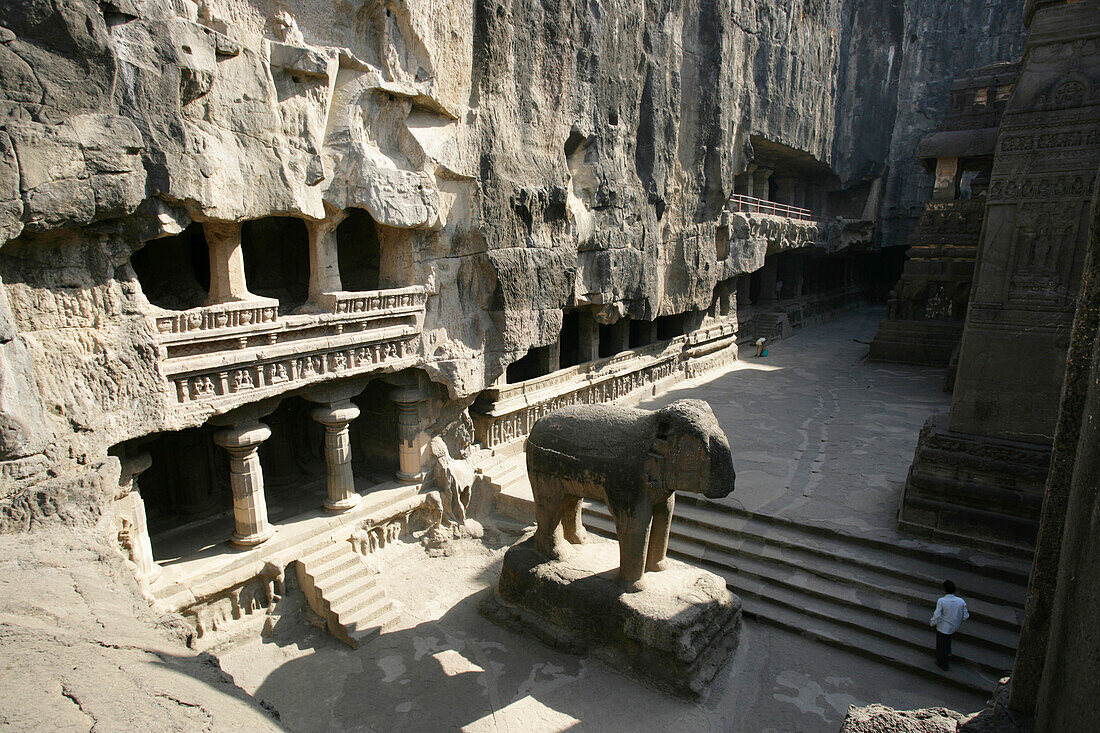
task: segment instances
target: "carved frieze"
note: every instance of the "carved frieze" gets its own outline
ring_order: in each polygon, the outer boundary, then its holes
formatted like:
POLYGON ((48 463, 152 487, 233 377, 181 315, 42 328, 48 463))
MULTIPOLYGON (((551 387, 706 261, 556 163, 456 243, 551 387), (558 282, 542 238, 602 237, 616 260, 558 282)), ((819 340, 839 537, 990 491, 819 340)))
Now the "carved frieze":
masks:
POLYGON ((192 373, 173 378, 176 399, 179 404, 198 401, 210 400, 285 383, 307 383, 336 375, 348 375, 386 366, 392 366, 415 357, 419 337, 414 335, 357 346, 305 354, 277 360, 257 359, 252 363, 229 369, 217 369, 199 373, 192 373))

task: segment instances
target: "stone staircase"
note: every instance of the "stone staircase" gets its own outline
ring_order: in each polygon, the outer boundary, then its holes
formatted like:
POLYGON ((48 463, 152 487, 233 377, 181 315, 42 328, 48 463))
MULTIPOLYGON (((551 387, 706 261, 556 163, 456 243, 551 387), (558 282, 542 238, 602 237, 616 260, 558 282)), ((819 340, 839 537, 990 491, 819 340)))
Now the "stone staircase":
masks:
MULTIPOLYGON (((678 495, 669 551, 676 556, 704 566, 725 578, 728 588, 742 598, 746 616, 916 674, 986 695, 1012 667, 1028 577, 1026 563, 909 539, 895 543, 837 532, 828 528, 745 511, 689 495, 678 495), (945 577, 953 579, 968 602, 971 617, 954 639, 952 671, 944 674, 933 665, 934 634, 928 622, 945 577)), ((489 480, 499 488, 497 512, 525 521, 533 521, 530 489, 521 457, 499 464, 489 480)), ((585 526, 598 533, 614 537, 614 525, 603 504, 591 503, 585 510, 585 526)))
POLYGON ((298 578, 312 609, 325 620, 326 626, 332 635, 355 649, 378 634, 384 625, 395 619, 400 614, 392 599, 388 598, 384 589, 377 583, 377 576, 368 569, 347 540, 328 543, 298 560, 298 578))

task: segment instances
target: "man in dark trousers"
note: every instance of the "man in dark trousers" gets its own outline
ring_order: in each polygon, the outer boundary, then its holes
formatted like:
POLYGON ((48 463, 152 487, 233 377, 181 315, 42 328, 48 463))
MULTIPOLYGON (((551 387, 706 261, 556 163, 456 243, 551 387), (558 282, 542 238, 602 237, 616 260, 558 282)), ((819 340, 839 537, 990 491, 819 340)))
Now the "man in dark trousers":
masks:
POLYGON ((938 599, 930 624, 936 627, 936 664, 943 670, 948 670, 951 651, 952 636, 958 629, 963 621, 969 618, 967 606, 963 599, 955 595, 956 585, 950 580, 946 580, 943 584, 945 595, 938 599))

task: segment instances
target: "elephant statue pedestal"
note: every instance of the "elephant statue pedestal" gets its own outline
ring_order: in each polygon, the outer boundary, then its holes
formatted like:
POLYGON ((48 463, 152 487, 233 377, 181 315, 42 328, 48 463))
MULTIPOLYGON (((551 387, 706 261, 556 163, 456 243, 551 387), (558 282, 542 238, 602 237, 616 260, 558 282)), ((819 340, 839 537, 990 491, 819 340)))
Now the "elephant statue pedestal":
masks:
POLYGON ((498 586, 481 604, 482 613, 500 625, 538 639, 563 652, 595 656, 622 673, 682 697, 695 698, 703 696, 715 675, 724 667, 737 644, 740 626, 741 601, 727 590, 724 580, 715 574, 669 558, 660 572, 647 574, 647 582, 641 591, 626 592, 618 576, 620 555, 618 543, 589 534, 585 543, 575 546, 566 559, 550 560, 538 550, 534 536, 512 547, 506 552, 498 586))

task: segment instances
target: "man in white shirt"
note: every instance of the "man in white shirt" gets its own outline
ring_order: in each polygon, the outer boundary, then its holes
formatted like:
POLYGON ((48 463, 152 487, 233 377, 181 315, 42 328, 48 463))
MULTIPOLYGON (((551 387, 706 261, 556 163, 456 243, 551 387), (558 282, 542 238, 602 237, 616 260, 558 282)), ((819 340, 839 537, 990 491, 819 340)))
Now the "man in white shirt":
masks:
POLYGON ((948 670, 951 651, 952 636, 964 620, 969 618, 967 606, 964 600, 954 594, 956 587, 952 580, 947 580, 942 584, 946 594, 939 599, 929 625, 936 626, 936 664, 943 670, 948 670))

